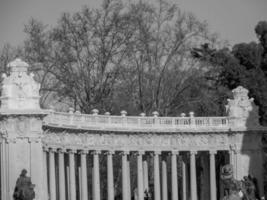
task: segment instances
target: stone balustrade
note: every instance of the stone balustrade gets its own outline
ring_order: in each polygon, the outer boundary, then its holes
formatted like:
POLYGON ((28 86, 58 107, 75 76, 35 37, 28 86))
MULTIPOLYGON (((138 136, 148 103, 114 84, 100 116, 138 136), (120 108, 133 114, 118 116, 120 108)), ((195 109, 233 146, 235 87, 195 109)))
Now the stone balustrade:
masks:
POLYGON ((185 117, 185 114, 182 114, 181 117, 158 117, 158 115, 150 116, 145 116, 142 112, 141 116, 126 116, 125 110, 121 112, 121 116, 110 115, 109 113, 103 115, 99 115, 94 108, 94 114, 84 114, 69 112, 71 113, 57 112, 51 111, 49 115, 44 119, 44 126, 63 128, 79 129, 90 130, 117 130, 142 131, 148 131, 150 130, 158 132, 167 131, 187 131, 191 132, 194 131, 219 130, 223 130, 228 131, 231 127, 229 122, 230 118, 225 116, 221 117, 195 117, 191 112, 189 117, 185 117))
POLYGON ((42 110, 39 105, 39 91, 40 85, 34 81, 33 74, 29 75, 27 70, 28 64, 18 59, 8 65, 11 73, 3 76, 1 95, 0 146, 1 179, 0 190, 1 199, 12 200, 17 178, 22 169, 27 169, 35 186, 35 200, 65 200, 67 196, 69 200, 98 200, 102 199, 113 200, 117 198, 125 200, 135 199, 143 200, 147 192, 152 195, 154 200, 166 200, 189 199, 193 200, 204 199, 216 200, 218 196, 218 185, 216 175, 216 167, 222 164, 221 160, 232 165, 234 178, 241 179, 251 173, 257 178, 261 196, 263 193, 263 165, 261 145, 262 134, 267 132, 267 128, 259 125, 258 109, 252 98, 248 98, 248 90, 240 86, 233 90, 233 99, 229 99, 226 108, 227 116, 219 117, 196 117, 192 111, 187 115, 182 113, 180 117, 160 117, 158 112, 154 111, 150 117, 143 113, 138 116, 127 116, 127 111, 122 111, 120 116, 111 115, 107 112, 101 115, 97 109, 92 110, 92 114, 82 114, 71 109, 69 113, 42 110), (115 186, 114 181, 121 177, 121 183, 115 186), (201 165, 202 173, 196 171, 197 165, 201 165), (102 188, 105 178, 107 183, 107 189, 102 188), (206 184, 197 185, 201 178, 206 184), (103 169, 106 169, 107 176, 103 176, 103 169), (136 171, 135 177, 130 173, 136 171), (181 168, 181 173, 177 170, 181 168))

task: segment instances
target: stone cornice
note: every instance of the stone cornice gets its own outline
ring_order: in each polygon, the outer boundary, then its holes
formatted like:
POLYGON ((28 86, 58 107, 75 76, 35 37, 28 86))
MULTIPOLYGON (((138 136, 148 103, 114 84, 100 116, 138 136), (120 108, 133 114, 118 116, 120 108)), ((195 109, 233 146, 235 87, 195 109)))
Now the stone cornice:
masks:
POLYGON ((38 111, 37 109, 31 110, 20 110, 0 109, 0 116, 11 117, 24 115, 37 116, 35 115, 39 116, 43 116, 44 117, 49 114, 49 111, 40 109, 38 111))

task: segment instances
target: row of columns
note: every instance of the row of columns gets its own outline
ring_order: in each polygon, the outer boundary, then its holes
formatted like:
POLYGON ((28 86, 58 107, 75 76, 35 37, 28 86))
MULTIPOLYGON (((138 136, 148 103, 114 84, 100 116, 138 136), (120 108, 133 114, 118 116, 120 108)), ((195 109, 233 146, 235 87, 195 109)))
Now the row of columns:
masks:
MULTIPOLYGON (((74 150, 63 151, 62 149, 54 149, 50 148, 44 150, 45 156, 48 151, 49 159, 49 167, 48 171, 49 177, 49 190, 50 200, 56 200, 56 188, 55 153, 58 153, 59 181, 59 200, 66 200, 65 181, 66 183, 65 172, 64 152, 67 152, 69 159, 69 169, 68 192, 69 200, 76 200, 76 192, 75 163, 74 154, 78 152, 74 150)), ((162 176, 160 180, 160 172, 159 159, 160 151, 153 152, 154 167, 154 200, 168 200, 167 179, 167 164, 165 160, 162 160, 162 176)), ((147 161, 143 160, 144 151, 139 151, 137 154, 137 196, 138 200, 144 200, 144 191, 148 189, 148 166, 147 161)), ((127 157, 129 153, 128 151, 121 152, 122 160, 122 200, 131 200, 130 179, 130 167, 127 157)), ((88 196, 86 156, 89 153, 88 150, 79 150, 81 163, 80 165, 81 169, 80 184, 80 200, 88 200, 88 196)), ((100 200, 100 194, 99 155, 102 151, 92 151, 93 157, 93 200, 100 200)), ((178 200, 178 187, 177 164, 177 157, 179 153, 178 151, 171 151, 171 182, 172 200, 178 200)), ((196 151, 190 151, 190 200, 197 200, 196 163, 196 151)), ((107 158, 107 182, 108 200, 114 200, 114 188, 113 165, 113 151, 106 152, 107 158)), ((210 200, 216 200, 216 181, 215 158, 216 151, 209 151, 210 163, 210 200)), ((182 189, 183 193, 183 200, 187 199, 186 190, 187 181, 186 174, 186 164, 182 163, 183 185, 182 189)))

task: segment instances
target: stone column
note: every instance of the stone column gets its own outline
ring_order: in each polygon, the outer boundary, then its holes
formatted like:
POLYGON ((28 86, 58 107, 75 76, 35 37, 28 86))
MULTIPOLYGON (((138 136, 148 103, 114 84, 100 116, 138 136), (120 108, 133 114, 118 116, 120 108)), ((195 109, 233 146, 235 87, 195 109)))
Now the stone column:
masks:
POLYGON ((148 165, 147 160, 144 160, 143 163, 143 179, 144 187, 144 191, 147 190, 147 192, 149 188, 148 183, 148 165))
POLYGON ((59 165, 59 194, 60 200, 66 200, 65 189, 65 171, 64 152, 66 152, 62 149, 59 149, 58 153, 59 165))
POLYGON ((80 152, 81 158, 81 188, 80 186, 81 190, 81 200, 88 200, 88 194, 87 177, 87 162, 86 157, 88 153, 88 151, 87 150, 83 150, 80 152))
POLYGON ((191 196, 191 200, 197 200, 197 193, 196 176, 196 164, 195 155, 198 153, 195 151, 190 151, 190 179, 191 183, 190 188, 191 196))
POLYGON ((94 164, 93 169, 93 190, 94 188, 93 196, 93 200, 100 200, 100 183, 99 166, 99 154, 102 152, 98 151, 94 151, 93 154, 93 166, 94 164))
POLYGON ((127 174, 128 180, 127 178, 128 190, 128 199, 131 200, 131 181, 130 166, 130 161, 131 160, 127 159, 127 174))
MULTIPOLYGON (((44 171, 44 181, 43 179, 44 183, 43 183, 44 185, 44 198, 47 199, 49 198, 48 193, 48 172, 47 167, 48 161, 47 156, 48 148, 43 148, 43 159, 44 169, 43 167, 44 171)), ((1 198, 4 199, 6 198, 1 198)))
POLYGON ((7 189, 8 181, 8 163, 7 159, 8 155, 6 151, 7 150, 6 146, 7 148, 6 142, 4 138, 2 138, 1 145, 1 152, 0 150, 1 156, 1 199, 8 199, 8 187, 7 189))
POLYGON ((168 200, 168 196, 167 183, 167 164, 165 159, 162 159, 162 200, 168 200))
POLYGON ((155 200, 159 200, 161 199, 160 188, 160 181, 159 166, 159 157, 160 151, 155 151, 154 154, 154 198, 155 200))
POLYGON ((182 180, 183 184, 182 189, 183 200, 186 200, 187 194, 187 165, 185 161, 183 159, 182 164, 182 180))
POLYGON ((178 151, 172 151, 171 158, 171 170, 172 180, 171 178, 172 182, 172 200, 178 200, 178 182, 177 178, 178 180, 177 173, 177 159, 178 151))
POLYGON ((209 152, 210 158, 210 198, 211 200, 215 200, 217 199, 216 184, 216 174, 215 157, 216 151, 211 151, 209 152))
POLYGON ((108 170, 107 177, 108 181, 107 179, 108 189, 108 200, 114 200, 114 185, 113 168, 113 160, 112 156, 114 153, 113 151, 109 151, 108 153, 107 151, 107 166, 108 170))
POLYGON ((69 169, 70 173, 69 180, 69 186, 70 200, 76 200, 76 190, 75 173, 75 164, 74 155, 76 152, 76 150, 70 150, 68 151, 69 157, 69 169))
POLYGON ((143 178, 143 170, 142 161, 142 157, 144 153, 143 151, 139 151, 137 154, 137 171, 138 175, 137 179, 138 183, 138 200, 144 200, 144 193, 143 178))
POLYGON ((127 167, 128 169, 127 157, 129 153, 128 151, 124 151, 123 153, 122 151, 122 194, 123 200, 129 200, 128 197, 129 199, 128 190, 129 190, 128 185, 128 172, 127 167))
POLYGON ((49 149, 49 186, 50 196, 50 200, 56 200, 56 188, 55 171, 55 159, 54 154, 55 150, 53 149, 49 149))
POLYGON ((236 153, 236 147, 234 145, 230 145, 230 148, 228 152, 229 152, 230 163, 233 167, 233 175, 235 179, 237 178, 236 163, 236 159, 237 161, 236 156, 237 158, 236 153))

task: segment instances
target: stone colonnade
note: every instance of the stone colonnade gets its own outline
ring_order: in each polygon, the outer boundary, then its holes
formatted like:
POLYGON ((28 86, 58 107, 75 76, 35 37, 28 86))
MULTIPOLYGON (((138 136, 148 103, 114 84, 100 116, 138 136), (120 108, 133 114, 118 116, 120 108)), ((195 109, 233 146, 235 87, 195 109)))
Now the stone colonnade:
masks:
MULTIPOLYGON (((44 157, 48 167, 47 172, 48 172, 47 189, 51 200, 65 200, 67 195, 69 200, 74 200, 78 199, 83 200, 88 200, 90 195, 93 200, 100 200, 101 196, 100 185, 100 175, 99 156, 101 154, 107 157, 107 200, 114 200, 115 195, 114 186, 114 178, 113 159, 114 151, 84 150, 78 150, 55 148, 46 148, 44 150, 44 157), (88 161, 87 163, 88 155, 92 156, 93 165, 92 174, 92 180, 88 180, 87 170, 88 161), (88 187, 88 181, 92 181, 92 194, 89 194, 88 187), (56 156, 58 157, 57 161, 58 167, 58 175, 56 175, 56 156), (80 158, 75 160, 74 154, 80 158), (68 158, 68 163, 63 159, 68 158), (80 170, 76 170, 78 164, 80 170), (79 163, 75 162, 79 159, 79 163)), ((153 199, 158 200, 168 200, 168 192, 171 191, 171 200, 178 200, 180 195, 182 200, 197 200, 197 183, 196 160, 197 151, 190 151, 185 153, 189 156, 189 163, 183 160, 182 165, 182 178, 181 185, 178 184, 177 161, 180 152, 176 151, 167 152, 170 157, 171 167, 170 173, 171 183, 169 190, 168 189, 167 180, 168 176, 167 171, 167 163, 165 159, 161 159, 161 165, 160 162, 159 156, 163 156, 162 151, 155 151, 153 152, 149 152, 149 154, 153 160, 153 174, 153 199), (189 164, 190 171, 186 172, 189 164), (182 193, 179 195, 179 186, 182 193)), ((130 200, 133 195, 139 200, 144 200, 145 192, 149 190, 148 162, 145 155, 145 151, 130 152, 128 151, 117 152, 121 158, 122 184, 122 200, 130 200), (137 175, 137 191, 131 191, 130 170, 130 166, 128 158, 129 153, 135 153, 136 157, 137 175)), ((216 176, 215 157, 216 151, 209 151, 209 161, 210 169, 209 173, 210 181, 210 200, 217 200, 216 183, 216 176)))

